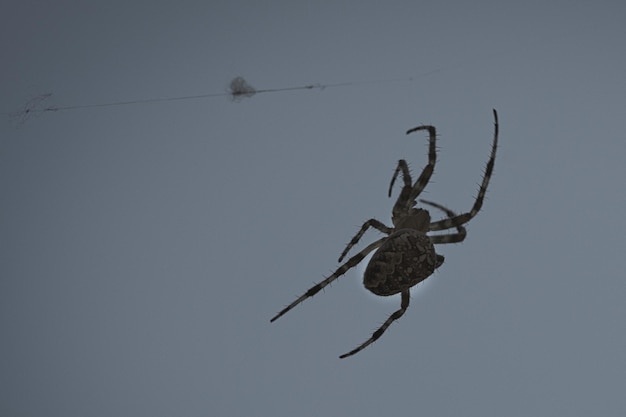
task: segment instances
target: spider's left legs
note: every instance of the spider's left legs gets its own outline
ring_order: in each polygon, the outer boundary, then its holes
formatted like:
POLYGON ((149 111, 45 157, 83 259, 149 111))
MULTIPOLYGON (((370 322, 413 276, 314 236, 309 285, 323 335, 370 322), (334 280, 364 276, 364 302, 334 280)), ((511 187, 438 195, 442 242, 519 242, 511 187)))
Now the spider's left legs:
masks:
POLYGON ((359 352, 377 340, 395 320, 399 319, 403 315, 407 309, 409 305, 410 297, 410 292, 408 289, 401 292, 401 305, 400 309, 394 312, 383 324, 379 329, 375 331, 369 339, 358 347, 347 353, 340 356, 340 358, 345 358, 353 355, 359 352))
POLYGON ((351 258, 342 265, 330 276, 312 287, 297 299, 274 316, 270 321, 273 322, 295 307, 306 299, 313 296, 328 285, 346 273, 350 269, 358 264, 371 252, 375 249, 381 246, 383 242, 387 238, 386 236, 369 245, 360 252, 351 258))
POLYGON ((393 233, 394 229, 387 226, 381 222, 375 219, 370 219, 364 223, 359 231, 351 240, 347 245, 338 260, 338 262, 342 262, 342 261, 352 247, 357 244, 363 235, 369 228, 369 227, 373 227, 383 233, 389 234, 393 233))
POLYGON ((430 228, 431 231, 442 230, 448 229, 453 227, 457 224, 464 224, 471 220, 481 209, 490 179, 493 173, 498 142, 499 128, 498 115, 495 109, 493 109, 494 121, 494 135, 490 157, 487 163, 480 188, 474 204, 470 211, 452 218, 443 220, 437 222, 431 223, 430 228))

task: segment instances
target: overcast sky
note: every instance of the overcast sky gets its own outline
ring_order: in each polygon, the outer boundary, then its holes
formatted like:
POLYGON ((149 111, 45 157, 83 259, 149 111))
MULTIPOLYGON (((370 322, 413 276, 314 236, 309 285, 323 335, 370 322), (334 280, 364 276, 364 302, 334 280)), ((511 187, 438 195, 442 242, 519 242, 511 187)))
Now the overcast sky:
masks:
MULTIPOLYGON (((7 0, 0 7, 0 110, 5 113, 0 129, 0 416, 291 416, 626 416, 626 221, 626 48, 625 3, 621 1, 572 2, 302 1, 59 2, 7 0), (501 134, 494 175, 481 213, 470 223, 464 244, 437 246, 447 261, 413 293, 410 309, 378 341, 351 359, 337 357, 362 343, 400 304, 399 296, 380 298, 364 289, 357 268, 271 325, 270 317, 332 271, 343 248, 364 221, 373 217, 390 224, 392 203, 386 191, 398 159, 405 158, 417 173, 428 160, 425 134, 404 135, 405 130, 424 123, 438 127, 439 163, 423 196, 461 212, 471 208, 490 148, 493 132, 492 108, 499 110, 501 134), (38 109, 224 93, 234 76, 242 76, 258 90, 314 85, 330 87, 258 94, 235 103, 226 96, 140 104, 80 108, 34 113, 24 120, 8 116, 42 94, 52 94, 38 109)), ((359 249, 381 236, 373 230, 365 235, 359 249)))

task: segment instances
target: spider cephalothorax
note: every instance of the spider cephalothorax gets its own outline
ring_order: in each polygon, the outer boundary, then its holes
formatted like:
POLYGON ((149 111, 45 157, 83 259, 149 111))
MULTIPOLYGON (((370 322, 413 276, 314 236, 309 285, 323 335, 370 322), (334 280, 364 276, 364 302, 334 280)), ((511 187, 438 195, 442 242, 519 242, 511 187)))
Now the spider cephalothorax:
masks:
POLYGON ((340 357, 344 358, 357 353, 378 339, 394 321, 401 317, 409 306, 410 288, 427 278, 444 262, 444 257, 436 253, 434 244, 457 243, 463 241, 467 235, 463 225, 473 218, 480 210, 493 171, 498 141, 499 126, 497 111, 493 109, 495 129, 490 157, 487 163, 480 188, 473 206, 469 212, 458 215, 442 205, 422 199, 418 201, 446 212, 447 218, 432 222, 428 211, 422 208, 416 208, 417 198, 429 181, 436 163, 436 130, 434 126, 424 125, 408 130, 407 134, 423 130, 429 131, 429 151, 428 162, 414 184, 406 160, 400 160, 391 181, 388 194, 391 198, 393 185, 401 172, 404 184, 392 211, 392 220, 394 227, 389 227, 374 218, 366 221, 341 254, 339 262, 343 260, 352 247, 357 244, 365 232, 371 227, 388 235, 375 241, 344 263, 330 276, 314 286, 272 318, 273 322, 306 299, 314 295, 358 264, 373 250, 378 249, 371 258, 365 270, 363 281, 366 288, 373 293, 380 296, 388 296, 401 293, 401 307, 391 315, 369 339, 356 348, 340 357), (452 229, 457 229, 454 233, 428 236, 428 232, 452 229))

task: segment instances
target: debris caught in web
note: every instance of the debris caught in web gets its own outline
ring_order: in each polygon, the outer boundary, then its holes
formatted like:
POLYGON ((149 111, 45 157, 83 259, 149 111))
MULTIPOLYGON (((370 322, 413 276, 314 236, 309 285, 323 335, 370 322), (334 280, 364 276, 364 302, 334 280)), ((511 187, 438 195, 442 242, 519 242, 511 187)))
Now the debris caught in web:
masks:
POLYGON ((257 93, 256 89, 249 84, 243 77, 239 76, 233 79, 230 83, 230 94, 233 101, 240 101, 244 98, 248 98, 253 96, 257 93))

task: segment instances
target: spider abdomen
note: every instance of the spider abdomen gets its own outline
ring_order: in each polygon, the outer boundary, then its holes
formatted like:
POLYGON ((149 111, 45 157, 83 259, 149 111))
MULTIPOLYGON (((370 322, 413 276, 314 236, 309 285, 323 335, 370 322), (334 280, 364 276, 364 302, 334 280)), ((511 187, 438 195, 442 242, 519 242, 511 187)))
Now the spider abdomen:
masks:
POLYGON ((443 263, 443 257, 436 254, 434 245, 426 234, 414 229, 402 229, 391 234, 388 238, 372 257, 365 270, 363 282, 365 287, 373 293, 380 296, 387 296, 399 293, 421 282, 433 273, 435 269, 443 263))

